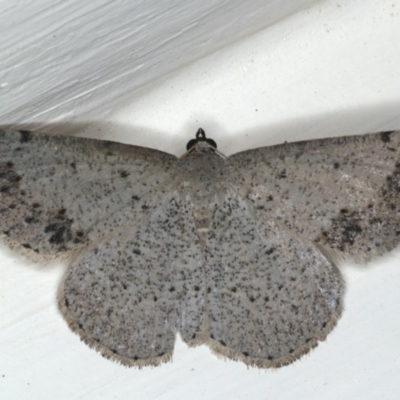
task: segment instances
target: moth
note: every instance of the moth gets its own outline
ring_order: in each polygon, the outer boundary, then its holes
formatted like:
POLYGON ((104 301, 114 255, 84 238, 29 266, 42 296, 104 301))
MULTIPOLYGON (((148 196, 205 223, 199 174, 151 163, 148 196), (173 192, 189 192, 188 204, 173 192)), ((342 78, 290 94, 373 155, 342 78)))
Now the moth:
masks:
POLYGON ((295 361, 323 340, 334 327, 342 312, 344 283, 336 263, 346 257, 363 263, 396 247, 400 241, 400 131, 288 143, 245 151, 226 157, 219 152, 215 143, 200 128, 181 158, 152 149, 83 138, 53 136, 25 131, 0 131, 0 229, 6 242, 37 262, 68 256, 71 262, 58 292, 58 306, 69 327, 86 343, 104 356, 127 366, 153 366, 171 360, 177 332, 190 347, 205 344, 218 354, 258 368, 280 367, 295 361))

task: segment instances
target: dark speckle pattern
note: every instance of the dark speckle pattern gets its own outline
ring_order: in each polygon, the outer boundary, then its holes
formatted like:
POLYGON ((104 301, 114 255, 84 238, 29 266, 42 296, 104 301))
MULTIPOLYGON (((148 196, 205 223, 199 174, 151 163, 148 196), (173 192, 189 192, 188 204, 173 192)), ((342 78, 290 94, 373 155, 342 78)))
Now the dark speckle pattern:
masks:
POLYGON ((29 142, 32 138, 32 136, 31 132, 24 130, 20 130, 20 143, 25 143, 29 142))
POLYGON ((367 261, 392 249, 400 243, 400 131, 385 132, 360 136, 307 141, 250 150, 225 158, 203 137, 193 141, 189 151, 181 159, 155 150, 89 139, 51 136, 25 131, 0 131, 0 228, 7 243, 39 261, 70 253, 72 261, 59 291, 58 305, 69 326, 89 345, 105 356, 126 365, 157 365, 171 359, 177 332, 191 346, 206 344, 219 354, 259 368, 277 367, 292 363, 323 340, 333 328, 342 311, 344 284, 333 260, 349 256, 357 261, 367 261))
POLYGON ((297 358, 311 347, 306 338, 313 337, 313 346, 329 332, 340 314, 343 289, 340 273, 334 265, 328 261, 314 245, 305 238, 294 237, 288 228, 276 221, 255 218, 255 212, 251 205, 231 193, 227 193, 222 203, 216 204, 206 248, 206 275, 213 290, 207 299, 209 306, 209 327, 212 347, 217 351, 229 357, 251 359, 251 365, 262 367, 268 365, 281 366, 297 358))

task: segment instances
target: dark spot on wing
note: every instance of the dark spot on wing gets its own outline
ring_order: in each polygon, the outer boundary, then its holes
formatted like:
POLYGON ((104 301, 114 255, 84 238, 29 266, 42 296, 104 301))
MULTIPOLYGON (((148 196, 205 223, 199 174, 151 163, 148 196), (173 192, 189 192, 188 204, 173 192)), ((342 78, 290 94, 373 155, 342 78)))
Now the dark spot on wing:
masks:
POLYGON ((279 172, 277 177, 278 179, 282 179, 287 178, 287 173, 285 169, 279 172))
POLYGON ((361 227, 361 219, 360 215, 356 211, 350 212, 346 209, 342 209, 339 214, 331 220, 331 227, 329 231, 325 231, 321 237, 320 240, 328 245, 333 248, 337 248, 342 251, 344 251, 349 247, 353 245, 358 235, 360 235, 363 231, 361 227))
POLYGON ((10 195, 14 194, 19 185, 22 178, 14 169, 13 163, 9 162, 0 163, 0 192, 5 193, 10 195))
POLYGON ((400 162, 397 162, 392 173, 388 174, 382 184, 382 188, 376 192, 373 203, 367 203, 364 209, 356 210, 349 208, 341 208, 336 216, 331 219, 331 227, 325 231, 315 240, 319 243, 328 245, 330 248, 337 249, 345 253, 352 254, 355 250, 364 252, 368 255, 372 250, 376 253, 381 254, 396 247, 399 243, 397 234, 400 221, 400 162))
POLYGON ((32 138, 32 133, 28 131, 24 130, 20 130, 20 143, 25 143, 29 142, 32 138))
POLYGON ((394 132, 392 131, 385 131, 387 132, 383 132, 380 134, 382 142, 387 143, 391 141, 391 137, 390 135, 394 132))
POLYGON ((44 231, 47 233, 54 233, 50 236, 49 241, 49 243, 54 244, 64 244, 68 239, 67 235, 71 232, 67 230, 67 226, 65 224, 59 223, 54 223, 46 226, 44 231))
POLYGON ((28 224, 32 224, 33 222, 38 221, 32 216, 27 217, 25 218, 25 222, 28 224))
MULTIPOLYGON (((47 239, 50 244, 55 246, 58 251, 66 251, 75 244, 85 243, 87 239, 83 230, 79 229, 75 231, 72 229, 73 219, 68 218, 66 208, 61 208, 49 215, 47 224, 44 229, 44 233, 47 234, 47 239)), ((31 223, 38 222, 34 218, 31 223)), ((30 218, 34 217, 27 217, 30 218)))

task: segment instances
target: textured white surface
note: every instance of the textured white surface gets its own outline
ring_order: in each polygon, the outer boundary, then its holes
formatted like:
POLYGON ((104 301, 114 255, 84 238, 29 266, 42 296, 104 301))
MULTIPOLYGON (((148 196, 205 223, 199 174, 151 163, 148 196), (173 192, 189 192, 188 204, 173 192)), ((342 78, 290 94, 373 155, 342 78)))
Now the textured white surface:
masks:
MULTIPOLYGON (((74 1, 47 6, 45 2, 13 1, 2 1, 1 23, 3 35, 0 50, 0 124, 31 122, 33 126, 48 125, 49 131, 73 130, 84 121, 94 122, 83 135, 122 141, 163 150, 179 155, 183 153, 187 141, 201 125, 225 154, 278 142, 400 128, 400 85, 398 44, 400 40, 400 2, 396 0, 354 0, 350 2, 325 1, 229 46, 234 30, 220 30, 225 21, 238 21, 251 32, 257 16, 279 15, 283 1, 266 11, 258 2, 245 2, 243 8, 229 14, 221 6, 214 21, 215 11, 207 14, 209 25, 195 24, 197 31, 190 27, 180 37, 184 39, 192 32, 184 47, 166 45, 156 40, 151 47, 145 40, 152 32, 146 25, 141 49, 159 61, 141 69, 150 71, 146 78, 136 71, 127 47, 139 34, 132 28, 134 17, 127 10, 124 2, 92 2, 90 7, 74 1), (202 47, 195 40, 207 33, 209 40, 202 47), (184 67, 189 62, 219 47, 218 51, 184 67), (247 7, 251 7, 255 19, 247 18, 247 7), (134 91, 142 82, 148 82, 145 88, 134 91), (170 75, 155 79, 179 66, 170 75), (114 19, 111 7, 118 11, 114 19)), ((28 263, 3 247, 0 254, 0 391, 3 398, 113 399, 222 398, 335 399, 339 398, 396 399, 400 388, 400 330, 398 314, 400 271, 400 252, 396 251, 366 268, 344 267, 347 285, 344 314, 337 327, 327 340, 308 356, 291 366, 269 373, 247 369, 240 364, 218 360, 205 347, 189 350, 180 342, 176 347, 173 363, 156 369, 131 370, 109 362, 88 348, 69 330, 56 309, 55 294, 63 269, 57 265, 45 267, 28 263)), ((179 9, 179 2, 169 2, 172 16, 179 9)), ((178 19, 176 29, 182 33, 187 25, 178 19)), ((147 2, 139 5, 143 8, 137 15, 146 15, 147 2)), ((193 15, 203 15, 193 1, 193 15)), ((155 27, 166 26, 156 21, 155 27)))
POLYGON ((83 3, 73 0, 49 4, 45 1, 3 1, 0 22, 2 28, 1 59, 0 63, 3 92, 14 100, 2 104, 2 120, 8 123, 23 122, 48 123, 77 116, 90 115, 97 119, 100 111, 104 114, 112 114, 119 100, 124 99, 129 102, 135 89, 165 74, 267 26, 317 0, 301 0, 296 2, 275 0, 253 0, 245 3, 238 0, 186 1, 178 0, 163 1, 151 0, 139 2, 99 0, 83 3))

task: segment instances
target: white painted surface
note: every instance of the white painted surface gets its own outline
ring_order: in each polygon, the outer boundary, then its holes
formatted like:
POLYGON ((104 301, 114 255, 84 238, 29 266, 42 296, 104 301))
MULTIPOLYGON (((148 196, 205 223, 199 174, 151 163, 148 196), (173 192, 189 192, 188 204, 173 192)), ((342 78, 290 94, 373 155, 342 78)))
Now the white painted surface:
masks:
POLYGON ((317 0, 299 0, 294 2, 287 0, 253 0, 245 2, 238 0, 213 0, 205 2, 200 0, 136 1, 110 0, 98 0, 83 2, 74 0, 51 2, 44 0, 3 0, 1 4, 0 23, 2 38, 0 45, 2 79, 3 94, 12 99, 2 103, 2 121, 9 123, 31 122, 42 124, 59 121, 69 121, 90 115, 95 119, 113 114, 119 101, 123 99, 130 103, 135 89, 165 74, 267 26, 317 0))
MULTIPOLYGON (((34 126, 45 125, 50 132, 71 131, 91 123, 81 134, 156 148, 179 155, 198 127, 202 126, 226 154, 283 141, 363 133, 400 127, 400 76, 398 69, 400 58, 400 0, 364 0, 319 2, 309 9, 267 26, 289 12, 291 1, 261 2, 165 2, 94 2, 86 5, 73 1, 55 3, 3 0, 0 16, 0 125, 29 122, 34 126), (238 23, 245 34, 240 42, 234 34, 238 23), (169 40, 158 40, 168 34, 169 40)), ((240 363, 220 361, 204 347, 189 349, 178 340, 173 362, 157 368, 127 369, 104 359, 82 343, 69 330, 56 309, 55 294, 64 269, 59 264, 43 267, 29 263, 2 247, 0 253, 0 399, 126 399, 213 398, 258 399, 397 399, 400 391, 400 320, 399 316, 400 251, 396 251, 366 268, 342 267, 348 284, 343 317, 328 339, 307 356, 290 366, 271 372, 247 369, 240 363)))

